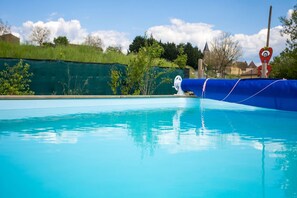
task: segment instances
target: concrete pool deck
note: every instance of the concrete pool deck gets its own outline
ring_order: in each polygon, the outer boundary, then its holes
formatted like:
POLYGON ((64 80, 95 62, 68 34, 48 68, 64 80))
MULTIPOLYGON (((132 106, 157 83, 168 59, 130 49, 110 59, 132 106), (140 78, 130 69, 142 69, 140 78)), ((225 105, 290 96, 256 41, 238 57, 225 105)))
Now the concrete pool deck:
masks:
POLYGON ((50 99, 104 99, 123 98, 174 98, 179 97, 177 98, 183 97, 187 97, 185 98, 191 97, 195 97, 197 96, 187 95, 182 96, 180 95, 1 95, 0 98, 0 100, 31 100, 50 99))

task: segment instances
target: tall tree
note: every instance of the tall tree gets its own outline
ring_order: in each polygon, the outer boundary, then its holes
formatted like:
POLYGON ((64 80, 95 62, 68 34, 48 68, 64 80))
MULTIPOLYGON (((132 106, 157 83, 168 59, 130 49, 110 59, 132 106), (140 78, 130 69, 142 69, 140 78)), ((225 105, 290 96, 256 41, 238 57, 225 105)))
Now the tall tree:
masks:
POLYGON ((282 23, 283 28, 281 31, 282 35, 286 35, 289 37, 287 41, 288 47, 278 56, 274 57, 273 61, 271 63, 272 67, 272 71, 270 75, 270 77, 276 78, 297 79, 297 5, 295 5, 292 13, 291 16, 287 17, 281 17, 280 20, 282 23))
POLYGON ((33 26, 32 32, 30 36, 32 42, 35 42, 41 46, 42 46, 44 42, 48 41, 50 34, 50 30, 48 28, 39 26, 35 26, 34 28, 33 26))
POLYGON ((297 47, 297 3, 294 7, 293 11, 289 17, 280 17, 280 20, 282 24, 283 28, 281 31, 282 35, 288 35, 289 37, 288 41, 287 39, 287 44, 288 44, 290 49, 293 49, 297 47))
POLYGON ((122 47, 120 46, 111 46, 107 47, 107 48, 105 52, 107 53, 114 52, 122 54, 122 47))
POLYGON ((269 76, 269 77, 276 78, 295 79, 297 79, 297 48, 293 49, 295 50, 291 50, 287 49, 282 52, 279 56, 274 57, 273 61, 271 62, 272 70, 269 76))
POLYGON ((218 73, 220 77, 225 77, 225 71, 226 67, 236 62, 241 55, 242 51, 241 46, 240 46, 238 41, 233 40, 231 36, 231 34, 223 32, 220 36, 215 38, 211 44, 211 48, 210 55, 209 54, 210 59, 206 61, 209 66, 210 67, 207 69, 212 69, 217 75, 218 73))
POLYGON ((69 43, 69 41, 66 36, 60 36, 56 38, 54 38, 54 43, 56 46, 59 45, 68 45, 69 43))
POLYGON ((179 50, 179 54, 175 60, 174 59, 174 63, 178 65, 179 67, 183 69, 183 67, 184 69, 187 63, 187 54, 185 54, 184 49, 185 48, 180 47, 179 50))
POLYGON ((146 38, 142 36, 136 36, 133 41, 129 46, 129 52, 136 53, 138 53, 140 48, 145 46, 146 38))
POLYGON ((164 49, 164 53, 160 56, 163 58, 170 61, 174 61, 177 57, 179 53, 179 50, 175 43, 169 43, 171 42, 164 43, 160 42, 160 44, 164 49))
POLYGON ((1 18, 0 20, 0 35, 11 33, 10 26, 7 22, 5 24, 2 20, 1 18))
POLYGON ((138 53, 140 48, 144 47, 147 42, 150 46, 151 45, 155 42, 157 42, 164 48, 164 52, 161 54, 161 58, 163 58, 169 61, 175 61, 177 58, 179 53, 179 49, 182 48, 184 49, 184 52, 187 56, 187 61, 186 65, 188 65, 194 68, 198 68, 198 59, 203 57, 202 53, 201 52, 198 48, 199 47, 193 47, 191 43, 181 44, 177 45, 174 43, 166 42, 168 43, 162 43, 160 40, 159 42, 151 36, 150 37, 144 36, 145 37, 140 36, 136 36, 129 48, 129 51, 134 53, 138 53))
POLYGON ((199 47, 193 47, 191 43, 187 42, 189 43, 184 44, 180 44, 179 47, 182 46, 184 49, 185 54, 187 54, 187 65, 188 65, 194 68, 195 69, 199 68, 198 67, 198 59, 203 57, 203 56, 201 52, 198 48, 199 47))
POLYGON ((89 34, 85 39, 84 43, 82 44, 89 46, 97 48, 102 50, 103 48, 103 43, 100 37, 98 36, 89 34))
POLYGON ((134 53, 138 53, 140 49, 140 48, 144 47, 148 44, 149 45, 151 45, 157 41, 153 38, 152 34, 151 36, 146 35, 144 36, 136 36, 133 41, 129 46, 129 52, 132 53, 130 52, 134 53))

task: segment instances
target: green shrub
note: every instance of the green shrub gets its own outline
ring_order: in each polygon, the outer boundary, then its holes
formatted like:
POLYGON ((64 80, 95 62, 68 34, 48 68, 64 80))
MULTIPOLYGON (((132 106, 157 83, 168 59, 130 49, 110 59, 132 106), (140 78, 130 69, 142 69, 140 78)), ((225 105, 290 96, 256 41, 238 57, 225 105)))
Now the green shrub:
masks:
POLYGON ((145 46, 140 48, 138 53, 132 58, 126 68, 124 78, 122 78, 122 73, 116 70, 111 70, 111 79, 110 86, 114 94, 117 94, 117 91, 120 90, 121 94, 128 95, 130 94, 135 95, 152 95, 155 91, 161 84, 170 82, 170 79, 163 77, 172 72, 172 69, 166 69, 158 70, 155 66, 163 65, 163 61, 159 58, 165 49, 156 42, 154 41, 150 44, 145 42, 145 46), (161 83, 156 83, 157 79, 161 79, 161 83))
POLYGON ((31 81, 30 77, 34 74, 29 72, 29 68, 30 68, 29 64, 23 64, 23 62, 21 59, 16 65, 12 66, 10 66, 7 64, 4 65, 5 69, 1 71, 0 72, 0 94, 3 95, 30 95, 34 94, 34 92, 30 90, 30 89, 29 85, 31 81))

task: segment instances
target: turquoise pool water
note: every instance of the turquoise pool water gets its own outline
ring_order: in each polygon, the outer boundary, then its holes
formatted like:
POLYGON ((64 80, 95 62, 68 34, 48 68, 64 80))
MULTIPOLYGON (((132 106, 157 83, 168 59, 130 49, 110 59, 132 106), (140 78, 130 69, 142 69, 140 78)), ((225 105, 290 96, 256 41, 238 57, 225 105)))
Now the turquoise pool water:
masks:
POLYGON ((0 198, 25 197, 43 197, 68 198, 79 197, 148 197, 152 198, 163 197, 275 197, 297 197, 297 113, 265 109, 196 98, 154 98, 150 99, 95 99, 73 100, 0 100, 0 198))

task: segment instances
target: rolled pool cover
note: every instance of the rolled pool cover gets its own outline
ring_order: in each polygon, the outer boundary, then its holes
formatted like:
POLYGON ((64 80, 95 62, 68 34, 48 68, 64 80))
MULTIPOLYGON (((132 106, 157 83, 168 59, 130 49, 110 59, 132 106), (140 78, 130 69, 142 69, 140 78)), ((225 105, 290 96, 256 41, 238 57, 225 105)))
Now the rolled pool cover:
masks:
POLYGON ((229 102, 242 104, 260 107, 268 108, 291 111, 297 111, 297 80, 275 79, 183 79, 181 83, 181 87, 184 92, 188 92, 189 91, 193 92, 196 96, 211 99, 229 102))

